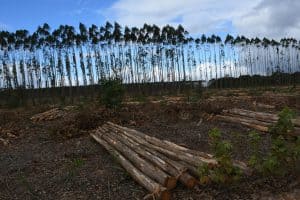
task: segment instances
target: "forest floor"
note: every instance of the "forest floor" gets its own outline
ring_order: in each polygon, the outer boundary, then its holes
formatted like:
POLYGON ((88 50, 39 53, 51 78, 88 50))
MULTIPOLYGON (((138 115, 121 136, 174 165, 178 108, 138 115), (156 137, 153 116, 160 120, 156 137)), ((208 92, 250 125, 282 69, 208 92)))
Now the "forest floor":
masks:
MULTIPOLYGON (((224 138, 232 142, 234 149, 234 158, 245 162, 249 157, 249 139, 247 134, 250 130, 242 125, 217 121, 213 119, 213 115, 220 113, 223 109, 234 108, 242 108, 260 111, 279 112, 284 106, 288 106, 300 114, 300 92, 299 88, 295 90, 269 91, 245 90, 206 91, 201 98, 188 100, 183 96, 172 97, 168 96, 143 98, 143 100, 129 99, 125 102, 123 107, 117 111, 109 110, 95 103, 81 104, 66 108, 63 116, 50 121, 33 122, 30 118, 35 115, 56 106, 37 106, 33 108, 0 109, 0 199, 103 199, 107 200, 140 199, 148 192, 132 180, 129 176, 106 150, 91 139, 88 132, 106 122, 110 121, 139 130, 147 134, 174 142, 199 151, 210 152, 208 141, 208 131, 216 127, 222 130, 224 138)), ((243 177, 239 183, 231 186, 223 186, 211 185, 187 191, 180 183, 172 193, 172 199, 179 200, 214 199, 300 199, 300 177, 294 174, 281 178, 269 178, 259 176, 243 177)), ((268 134, 262 134, 263 140, 262 151, 270 144, 270 138, 268 134)))

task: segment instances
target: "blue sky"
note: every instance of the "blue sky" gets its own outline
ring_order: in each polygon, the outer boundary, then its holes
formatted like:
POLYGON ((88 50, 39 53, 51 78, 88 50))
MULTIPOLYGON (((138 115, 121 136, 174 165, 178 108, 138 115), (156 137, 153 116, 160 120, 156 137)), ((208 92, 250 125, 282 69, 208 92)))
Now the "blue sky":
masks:
POLYGON ((98 0, 0 0, 1 4, 0 21, 3 28, 6 28, 12 31, 23 28, 27 29, 31 31, 35 30, 37 26, 45 22, 49 23, 50 27, 56 27, 61 24, 65 24, 72 25, 77 27, 80 21, 88 25, 93 24, 103 24, 106 18, 101 14, 101 10, 104 10, 110 6, 114 1, 98 0))
POLYGON ((300 0, 234 0, 0 0, 0 29, 6 29, 13 32, 17 29, 27 29, 31 31, 35 30, 37 26, 45 22, 49 23, 51 27, 55 28, 62 24, 72 25, 77 27, 80 21, 88 25, 93 24, 100 25, 104 24, 107 20, 112 22, 117 21, 122 25, 135 26, 142 26, 145 22, 150 24, 154 23, 161 26, 167 24, 176 25, 181 24, 192 34, 216 34, 225 35, 226 33, 244 35, 250 37, 269 37, 273 38, 292 37, 300 38, 300 0))

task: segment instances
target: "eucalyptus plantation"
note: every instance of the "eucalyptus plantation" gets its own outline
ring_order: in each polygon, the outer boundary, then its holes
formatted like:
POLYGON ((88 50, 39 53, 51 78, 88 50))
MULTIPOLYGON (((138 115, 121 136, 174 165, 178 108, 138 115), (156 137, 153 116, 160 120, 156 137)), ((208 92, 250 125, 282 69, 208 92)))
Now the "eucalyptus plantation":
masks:
MULTIPOLYGON (((220 88, 230 86, 230 78, 258 77, 281 75, 275 80, 282 84, 292 84, 291 78, 282 78, 282 74, 292 74, 300 71, 300 42, 292 38, 284 38, 279 41, 266 38, 247 38, 243 36, 234 37, 228 34, 223 42, 220 36, 213 35, 209 36, 203 35, 199 38, 190 36, 182 26, 174 27, 167 25, 163 27, 145 24, 142 28, 123 26, 117 23, 112 24, 108 22, 103 26, 94 25, 87 27, 80 22, 77 32, 75 27, 63 25, 53 31, 47 23, 38 27, 36 31, 31 34, 26 30, 18 30, 14 32, 0 31, 0 88, 12 89, 17 88, 48 88, 99 84, 103 80, 111 78, 119 78, 125 83, 179 82, 184 81, 202 81, 220 88)), ((263 85, 258 79, 248 78, 247 85, 263 85)))

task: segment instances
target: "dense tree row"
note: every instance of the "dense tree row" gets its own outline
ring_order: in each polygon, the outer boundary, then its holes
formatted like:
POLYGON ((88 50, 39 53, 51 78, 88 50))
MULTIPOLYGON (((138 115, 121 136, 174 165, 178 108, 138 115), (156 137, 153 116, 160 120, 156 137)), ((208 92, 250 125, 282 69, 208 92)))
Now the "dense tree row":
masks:
POLYGON ((270 75, 276 72, 292 73, 300 70, 300 42, 295 39, 289 38, 282 39, 278 42, 274 40, 257 38, 249 39, 243 36, 233 37, 228 35, 223 42, 220 37, 215 35, 207 36, 203 35, 199 38, 192 38, 180 24, 177 28, 167 25, 161 28, 155 25, 145 25, 141 28, 129 27, 122 28, 118 23, 111 24, 107 22, 104 26, 98 27, 94 25, 88 28, 84 24, 80 24, 78 30, 71 26, 65 25, 51 31, 49 24, 40 25, 35 32, 31 34, 26 30, 18 30, 14 32, 0 31, 0 88, 43 88, 99 84, 101 80, 116 77, 120 78, 126 83, 168 82, 198 80, 207 81, 224 77, 238 77, 242 75, 270 75))

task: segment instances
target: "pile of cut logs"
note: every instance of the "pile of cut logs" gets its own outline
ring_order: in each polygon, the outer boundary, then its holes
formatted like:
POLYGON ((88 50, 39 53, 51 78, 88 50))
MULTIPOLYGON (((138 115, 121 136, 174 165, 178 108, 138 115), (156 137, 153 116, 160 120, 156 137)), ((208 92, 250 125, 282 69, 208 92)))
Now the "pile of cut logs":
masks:
MULTIPOLYGON (((257 112, 249 110, 234 108, 235 109, 223 110, 223 111, 221 115, 217 115, 216 118, 223 121, 234 123, 239 123, 246 126, 263 132, 267 132, 269 131, 269 127, 277 122, 279 118, 276 114, 267 113, 263 112, 257 112)), ((295 135, 300 135, 300 118, 297 118, 292 120, 293 123, 295 128, 293 133, 290 134, 295 135)))
POLYGON ((49 121, 63 117, 64 113, 64 110, 57 108, 53 108, 53 109, 46 111, 42 113, 37 114, 30 118, 31 120, 35 122, 44 121, 49 121))
MULTIPOLYGON (((203 164, 206 163, 212 166, 216 165, 217 161, 209 154, 193 150, 183 147, 171 142, 146 135, 138 131, 124 127, 109 122, 93 131, 91 136, 107 150, 110 154, 114 156, 126 171, 130 174, 132 178, 151 193, 144 198, 163 199, 170 199, 170 190, 176 187, 178 181, 188 188, 194 188, 198 183, 198 178, 197 168, 203 164)), ((246 174, 250 173, 250 169, 243 163, 238 161, 234 161, 234 165, 242 169, 246 174)))
POLYGON ((62 118, 68 114, 67 112, 73 110, 77 108, 76 106, 67 106, 63 108, 53 108, 44 112, 36 114, 30 118, 31 120, 35 122, 48 121, 55 120, 61 118, 62 118))

